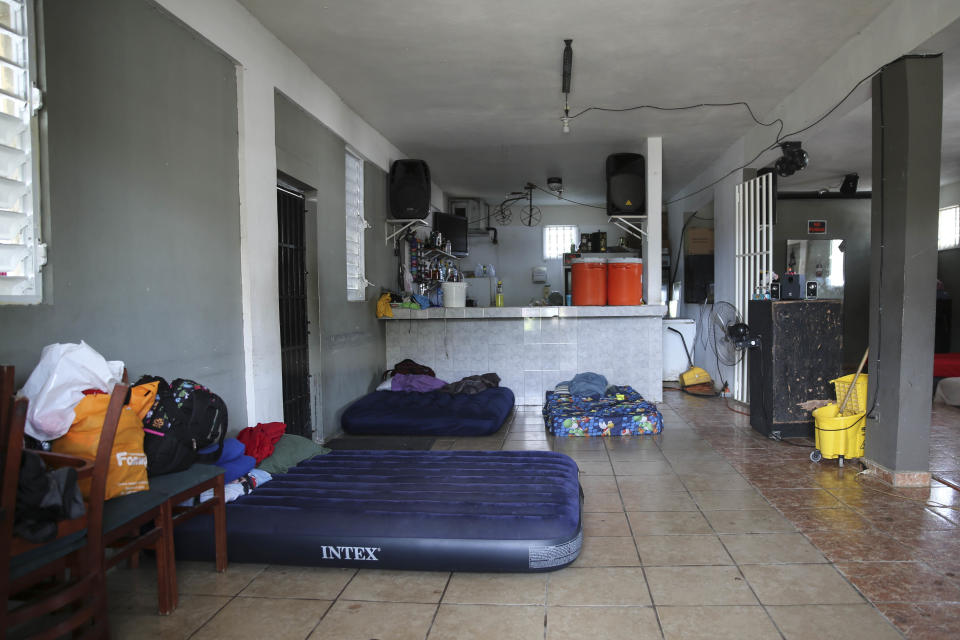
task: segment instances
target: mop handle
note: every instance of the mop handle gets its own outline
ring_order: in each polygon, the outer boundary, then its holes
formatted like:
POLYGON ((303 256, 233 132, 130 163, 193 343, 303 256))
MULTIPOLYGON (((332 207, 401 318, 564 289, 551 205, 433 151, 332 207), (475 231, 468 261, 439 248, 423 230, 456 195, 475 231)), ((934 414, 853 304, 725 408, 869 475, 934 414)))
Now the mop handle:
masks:
POLYGON ((838 414, 842 415, 845 407, 867 360, 868 357, 869 347, 865 352, 852 382, 848 388, 843 400, 839 408, 838 414))

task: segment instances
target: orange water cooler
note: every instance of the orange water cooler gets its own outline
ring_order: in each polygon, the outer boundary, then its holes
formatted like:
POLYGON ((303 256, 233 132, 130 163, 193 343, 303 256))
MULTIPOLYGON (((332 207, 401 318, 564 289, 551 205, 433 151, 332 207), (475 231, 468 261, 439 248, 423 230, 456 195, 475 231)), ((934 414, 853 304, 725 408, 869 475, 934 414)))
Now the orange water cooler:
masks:
POLYGON ((574 306, 604 306, 607 302, 607 267, 606 258, 598 257, 587 257, 572 260, 571 272, 572 280, 572 300, 574 306))
POLYGON ((643 266, 643 258, 629 257, 608 258, 607 271, 607 304, 614 306, 634 306, 643 304, 642 278, 643 266))

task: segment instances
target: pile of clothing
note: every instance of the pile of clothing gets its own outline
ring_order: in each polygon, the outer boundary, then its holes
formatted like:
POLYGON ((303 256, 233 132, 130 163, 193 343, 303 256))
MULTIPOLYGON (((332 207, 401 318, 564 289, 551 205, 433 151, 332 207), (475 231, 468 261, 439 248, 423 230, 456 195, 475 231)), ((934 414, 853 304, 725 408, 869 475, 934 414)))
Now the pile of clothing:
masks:
MULTIPOLYGON (((231 502, 270 481, 274 474, 287 472, 289 468, 310 457, 329 453, 330 449, 325 448, 304 437, 285 433, 286 425, 278 421, 245 428, 234 438, 225 438, 221 455, 214 464, 224 469, 225 501, 231 502)), ((188 503, 203 502, 213 498, 213 490, 207 490, 188 503)), ((217 446, 213 445, 207 449, 200 450, 200 454, 213 452, 217 446)))
POLYGON ((436 377, 435 373, 431 368, 417 363, 410 359, 406 359, 397 364, 391 369, 384 373, 383 380, 376 390, 381 391, 409 391, 424 392, 437 391, 455 394, 476 394, 490 388, 499 387, 500 377, 495 373, 487 373, 465 377, 455 382, 449 383, 436 377))

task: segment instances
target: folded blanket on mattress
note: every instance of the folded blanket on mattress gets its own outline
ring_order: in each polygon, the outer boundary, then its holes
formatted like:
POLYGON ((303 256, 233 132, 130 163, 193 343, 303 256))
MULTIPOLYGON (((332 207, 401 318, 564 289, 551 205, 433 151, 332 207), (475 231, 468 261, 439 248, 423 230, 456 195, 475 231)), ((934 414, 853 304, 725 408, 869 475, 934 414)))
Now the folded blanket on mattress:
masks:
POLYGON ((587 397, 561 395, 547 391, 543 414, 546 426, 555 436, 621 436, 655 434, 662 430, 662 416, 655 405, 645 401, 639 393, 629 386, 612 386, 602 395, 587 397))
POLYGON ((390 378, 390 391, 411 391, 424 392, 433 391, 445 386, 448 383, 433 376, 414 374, 405 374, 399 373, 390 378))
POLYGON ((441 391, 419 392, 376 391, 361 398, 345 410, 341 418, 341 425, 345 432, 357 435, 484 436, 495 432, 501 427, 513 408, 515 399, 512 391, 505 387, 495 387, 473 394, 452 394, 441 391))
POLYGON ((934 404, 947 404, 955 406, 960 406, 960 377, 944 378, 939 382, 935 391, 934 404))

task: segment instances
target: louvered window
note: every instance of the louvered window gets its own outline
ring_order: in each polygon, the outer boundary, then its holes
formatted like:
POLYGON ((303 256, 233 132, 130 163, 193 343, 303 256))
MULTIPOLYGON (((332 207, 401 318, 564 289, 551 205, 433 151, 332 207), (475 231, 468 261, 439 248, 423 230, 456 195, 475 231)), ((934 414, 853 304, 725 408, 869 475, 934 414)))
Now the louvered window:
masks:
POLYGON ((46 246, 41 243, 39 219, 35 113, 40 107, 40 92, 34 88, 31 69, 32 49, 32 11, 23 0, 0 0, 0 302, 24 304, 39 303, 42 298, 40 270, 46 261, 46 246))
POLYGON ((346 255, 347 297, 348 301, 365 301, 365 290, 369 283, 365 278, 364 255, 364 231, 370 226, 364 218, 363 181, 363 160, 347 150, 345 167, 346 171, 346 255))

